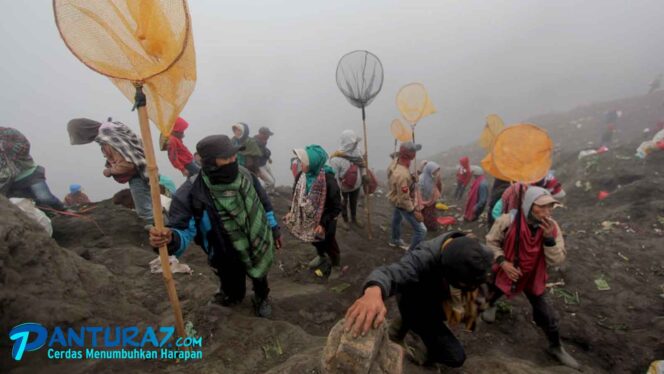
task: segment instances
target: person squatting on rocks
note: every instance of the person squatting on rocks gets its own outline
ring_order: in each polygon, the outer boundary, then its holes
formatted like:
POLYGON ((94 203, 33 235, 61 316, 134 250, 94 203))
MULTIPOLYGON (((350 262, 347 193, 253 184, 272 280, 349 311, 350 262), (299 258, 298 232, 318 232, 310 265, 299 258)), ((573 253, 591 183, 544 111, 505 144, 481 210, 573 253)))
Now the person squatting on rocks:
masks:
POLYGON ((440 173, 440 167, 436 162, 428 161, 424 167, 419 182, 419 187, 422 200, 421 203, 423 207, 422 209, 423 221, 426 227, 429 232, 435 232, 439 229, 439 225, 436 219, 436 210, 435 206, 438 200, 441 196, 442 188, 442 183, 440 173))
POLYGON ((344 227, 348 230, 350 223, 359 228, 364 228, 363 224, 357 220, 357 206, 361 188, 363 184, 363 177, 365 174, 365 165, 362 153, 359 144, 361 140, 352 130, 346 130, 342 132, 340 140, 340 148, 331 155, 330 164, 335 173, 336 178, 342 194, 342 211, 341 213, 344 227), (350 222, 349 219, 349 210, 350 212, 350 222))
POLYGON ((98 130, 98 134, 94 140, 101 146, 101 151, 106 159, 106 163, 103 172, 104 177, 111 177, 120 184, 128 183, 136 211, 139 217, 151 224, 153 220, 152 204, 150 191, 149 180, 147 173, 147 165, 142 142, 132 130, 121 122, 109 122, 102 123, 98 130))
POLYGON ((263 181, 265 189, 269 193, 274 193, 276 181, 274 176, 272 173, 270 165, 272 162, 271 155, 271 151, 267 146, 270 137, 275 134, 267 127, 261 127, 258 132, 259 133, 253 137, 260 150, 261 154, 257 159, 257 176, 263 181))
POLYGON ((232 143, 234 146, 243 147, 241 151, 238 152, 237 157, 239 165, 244 167, 254 174, 258 175, 259 171, 258 169, 259 160, 262 156, 261 150, 256 142, 255 138, 249 137, 249 125, 240 122, 232 126, 232 130, 234 135, 232 139, 232 143))
POLYGON ((272 311, 268 296, 270 291, 267 276, 275 255, 275 248, 281 248, 281 234, 270 200, 257 178, 243 167, 238 165, 237 153, 242 147, 233 145, 226 135, 211 135, 199 141, 196 147, 202 159, 202 170, 197 177, 188 179, 177 191, 172 200, 169 212, 169 226, 161 231, 153 227, 150 232, 150 244, 156 248, 168 244, 168 253, 180 258, 193 240, 207 253, 209 265, 213 268, 220 280, 220 288, 214 298, 215 302, 225 306, 231 306, 241 303, 246 293, 246 276, 252 280, 254 295, 252 301, 256 315, 260 317, 269 317, 272 311))
POLYGON ((316 248, 317 256, 308 264, 311 269, 320 269, 324 276, 329 276, 333 267, 340 268, 340 250, 336 238, 336 228, 337 218, 342 209, 340 191, 332 168, 326 164, 328 155, 319 145, 310 145, 303 149, 293 149, 294 153, 299 160, 302 170, 296 177, 290 210, 283 219, 291 233, 297 238, 305 242, 310 242, 316 248))
POLYGON ((91 202, 87 195, 83 192, 80 184, 71 184, 69 187, 70 192, 65 196, 64 203, 69 207, 76 207, 91 203, 91 202))
POLYGON ((10 127, 0 127, 0 192, 9 198, 16 197, 33 199, 38 206, 46 207, 60 211, 65 210, 63 203, 51 192, 46 182, 45 168, 36 164, 30 154, 30 141, 19 131, 10 127))
POLYGON ((427 349, 424 364, 440 363, 452 367, 462 367, 466 357, 463 346, 446 325, 446 316, 442 302, 451 299, 450 286, 465 291, 472 291, 487 281, 487 277, 490 272, 493 254, 475 239, 453 231, 441 235, 434 239, 422 242, 413 250, 407 252, 398 262, 375 269, 368 277, 363 288, 363 294, 347 311, 345 318, 345 328, 355 336, 366 333, 371 327, 376 328, 383 324, 387 312, 384 301, 395 294, 401 318, 390 327, 390 338, 401 345, 407 333, 411 331, 421 338, 427 349))
POLYGON ((184 137, 184 132, 189 126, 187 122, 179 116, 175 123, 171 133, 168 139, 167 149, 168 157, 173 167, 179 170, 184 177, 192 176, 198 173, 200 169, 200 167, 194 160, 193 156, 189 150, 184 144, 182 140, 184 137))
POLYGON ((394 207, 391 225, 391 239, 388 244, 392 247, 399 247, 405 250, 412 250, 425 238, 427 231, 426 226, 422 223, 423 217, 416 200, 416 191, 418 187, 416 182, 416 178, 410 173, 410 164, 415 157, 417 151, 421 150, 421 145, 409 141, 402 143, 397 157, 393 160, 388 168, 388 183, 389 191, 387 196, 389 200, 394 207), (401 239, 401 224, 403 218, 410 224, 413 229, 414 233, 409 246, 401 239))
POLYGON ((555 205, 559 204, 546 189, 530 186, 524 193, 520 209, 501 216, 497 219, 486 237, 486 244, 493 251, 495 264, 495 282, 491 285, 490 307, 482 313, 482 319, 490 323, 495 321, 496 308, 495 303, 503 294, 510 298, 523 292, 533 308, 533 320, 544 332, 549 342, 548 352, 563 364, 573 368, 579 368, 579 365, 574 358, 567 353, 561 345, 558 316, 545 297, 547 275, 547 265, 560 265, 565 260, 566 252, 562 231, 551 215, 555 205))
POLYGON ((472 179, 472 175, 470 166, 470 162, 468 157, 463 157, 459 159, 459 164, 457 168, 456 177, 457 185, 454 196, 455 200, 459 200, 462 198, 466 188, 472 179))
POLYGON ((485 178, 483 169, 478 166, 472 166, 471 171, 474 178, 471 188, 468 194, 464 215, 464 221, 469 222, 477 221, 481 215, 487 203, 489 194, 488 185, 485 178))

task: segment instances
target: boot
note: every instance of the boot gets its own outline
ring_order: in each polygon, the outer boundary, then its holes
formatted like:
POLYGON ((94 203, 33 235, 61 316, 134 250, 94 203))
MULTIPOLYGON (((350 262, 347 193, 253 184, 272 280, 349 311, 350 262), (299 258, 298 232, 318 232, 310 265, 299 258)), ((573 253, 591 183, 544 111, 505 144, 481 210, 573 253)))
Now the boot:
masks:
POLYGON ((549 346, 547 352, 556 359, 562 364, 568 367, 578 370, 582 367, 580 365, 564 348, 561 344, 554 346, 549 346))
POLYGON ((252 302, 256 316, 263 318, 270 318, 272 311, 272 309, 270 301, 268 297, 260 298, 255 295, 252 298, 252 302))
POLYGON ((484 322, 491 323, 495 322, 497 308, 494 304, 494 306, 489 306, 486 310, 482 312, 481 317, 484 322))

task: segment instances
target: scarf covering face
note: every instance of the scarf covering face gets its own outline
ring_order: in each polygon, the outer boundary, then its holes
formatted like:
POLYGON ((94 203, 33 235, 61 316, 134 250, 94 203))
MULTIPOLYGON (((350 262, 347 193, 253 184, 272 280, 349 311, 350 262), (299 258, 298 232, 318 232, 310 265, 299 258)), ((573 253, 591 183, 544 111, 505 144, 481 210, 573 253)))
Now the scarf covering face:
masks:
POLYGON ((310 145, 305 148, 308 158, 309 171, 306 174, 306 193, 309 193, 314 183, 319 177, 320 171, 323 170, 324 172, 334 174, 334 172, 332 168, 326 164, 328 156, 324 149, 318 145, 310 145))
POLYGON ((440 196, 440 191, 438 191, 436 186, 437 182, 434 173, 440 169, 440 167, 437 163, 429 161, 425 166, 422 172, 419 183, 420 189, 425 205, 430 205, 425 203, 429 202, 430 203, 433 199, 434 195, 439 195, 435 199, 437 200, 440 196))
POLYGON ((214 204, 221 218, 223 230, 227 235, 245 266, 248 275, 255 279, 264 277, 268 273, 274 258, 274 241, 271 229, 268 223, 265 211, 253 186, 252 181, 240 172, 232 183, 224 184, 213 184, 203 172, 202 177, 205 184, 209 190, 214 204))
POLYGON ((239 172, 239 165, 237 161, 221 166, 212 165, 210 162, 204 162, 203 167, 203 171, 211 183, 216 185, 219 184, 226 184, 231 183, 235 181, 239 172))
POLYGON ((130 128, 119 122, 108 122, 101 125, 99 129, 99 133, 94 140, 101 145, 107 144, 113 148, 122 155, 125 160, 134 164, 138 170, 139 174, 144 180, 148 180, 146 165, 147 166, 142 142, 130 128))
POLYGON ((295 237, 305 242, 313 242, 322 240, 316 237, 314 230, 319 224, 323 214, 327 192, 326 173, 324 169, 320 169, 317 178, 312 184, 310 191, 306 191, 306 187, 308 180, 308 176, 301 173, 295 187, 288 221, 285 223, 289 230, 295 237))

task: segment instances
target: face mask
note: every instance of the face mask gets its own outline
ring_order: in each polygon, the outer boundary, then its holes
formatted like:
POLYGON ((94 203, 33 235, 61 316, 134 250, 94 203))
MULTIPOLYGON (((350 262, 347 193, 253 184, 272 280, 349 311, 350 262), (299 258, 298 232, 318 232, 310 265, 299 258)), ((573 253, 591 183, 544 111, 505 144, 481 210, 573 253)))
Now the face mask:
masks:
POLYGON ((208 163, 204 163, 203 168, 203 172, 207 175, 210 180, 211 184, 229 184, 234 182, 239 172, 239 167, 237 161, 221 166, 211 165, 208 163))

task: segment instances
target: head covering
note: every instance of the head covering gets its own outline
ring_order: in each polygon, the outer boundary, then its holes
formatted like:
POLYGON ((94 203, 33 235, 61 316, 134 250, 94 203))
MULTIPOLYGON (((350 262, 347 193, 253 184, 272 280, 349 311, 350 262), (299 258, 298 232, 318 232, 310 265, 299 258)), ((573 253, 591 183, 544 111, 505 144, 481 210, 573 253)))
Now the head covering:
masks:
POLYGON ((258 133, 263 135, 270 136, 274 135, 274 133, 267 127, 261 127, 258 131, 258 133))
POLYGON ((558 203, 551 195, 549 191, 541 187, 529 186, 527 189, 523 198, 522 209, 523 213, 527 216, 530 212, 533 204, 538 200, 538 205, 546 205, 550 203, 558 203))
POLYGON ((81 185, 79 184, 71 184, 69 187, 70 193, 75 193, 81 191, 81 185))
POLYGON ((462 236, 453 239, 442 248, 441 259, 444 269, 445 278, 454 288, 471 289, 476 288, 483 283, 487 281, 487 276, 490 272, 493 261, 493 253, 477 240, 466 236, 462 236))
POLYGON ((399 151, 399 158, 404 161, 409 161, 415 158, 416 152, 422 149, 422 146, 419 144, 415 144, 411 141, 406 141, 408 142, 401 143, 399 151))
POLYGON ((125 160, 134 164, 144 180, 148 180, 147 170, 146 168, 147 164, 142 142, 134 132, 127 126, 120 122, 106 122, 100 126, 99 133, 94 140, 101 145, 105 144, 111 147, 123 156, 125 160))
POLYGON ((196 146, 197 151, 204 163, 209 162, 217 158, 230 158, 238 152, 244 149, 244 146, 233 145, 230 138, 225 135, 210 135, 199 141, 196 146))
POLYGON ((328 157, 328 155, 324 149, 318 145, 310 145, 304 148, 304 154, 303 154, 301 149, 295 149, 294 152, 296 155, 304 165, 308 165, 309 169, 306 173, 307 182, 306 191, 308 193, 312 185, 317 178, 321 170, 324 169, 326 173, 334 173, 331 167, 326 164, 328 157))
POLYGON ((297 160, 299 160, 300 168, 303 166, 309 166, 309 159, 307 153, 305 149, 293 149, 293 153, 295 154, 297 160))
POLYGON ((69 121, 67 125, 67 129, 70 139, 70 144, 75 145, 87 144, 93 142, 98 134, 101 124, 100 122, 85 118, 77 118, 69 121))
POLYGON ((422 171, 422 175, 420 177, 419 184, 421 193, 424 200, 430 200, 433 194, 436 185, 436 181, 434 177, 434 173, 438 170, 440 170, 440 167, 437 163, 430 161, 424 167, 422 171))
POLYGON ((470 167, 472 168, 471 169, 472 175, 477 176, 475 177, 484 175, 484 171, 481 167, 474 165, 470 167))
POLYGON ((356 135, 354 131, 350 130, 344 130, 341 135, 339 144, 340 146, 340 151, 344 153, 346 156, 355 157, 361 157, 361 151, 358 145, 362 138, 356 135))
POLYGON ((187 129, 189 125, 187 121, 180 117, 178 117, 174 124, 173 129, 172 131, 183 132, 187 129))
POLYGON ((247 124, 245 123, 240 122, 235 124, 231 127, 234 129, 239 129, 241 132, 240 138, 237 138, 233 137, 233 143, 236 145, 244 145, 249 136, 249 128, 247 124))

